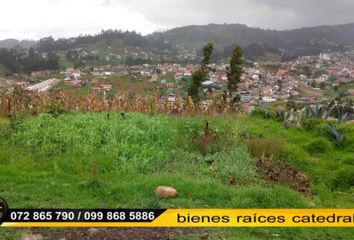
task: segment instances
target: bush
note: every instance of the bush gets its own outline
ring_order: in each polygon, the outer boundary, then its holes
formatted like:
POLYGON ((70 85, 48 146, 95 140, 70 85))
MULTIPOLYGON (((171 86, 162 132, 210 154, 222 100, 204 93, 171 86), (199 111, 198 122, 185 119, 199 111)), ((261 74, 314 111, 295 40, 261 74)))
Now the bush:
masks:
POLYGON ((332 148, 332 146, 327 139, 322 138, 318 138, 314 140, 307 146, 307 151, 312 154, 325 153, 331 150, 332 148))
POLYGON ((55 118, 60 116, 61 115, 68 113, 68 112, 62 105, 56 104, 50 104, 47 109, 47 113, 52 115, 54 118, 55 116, 55 118))

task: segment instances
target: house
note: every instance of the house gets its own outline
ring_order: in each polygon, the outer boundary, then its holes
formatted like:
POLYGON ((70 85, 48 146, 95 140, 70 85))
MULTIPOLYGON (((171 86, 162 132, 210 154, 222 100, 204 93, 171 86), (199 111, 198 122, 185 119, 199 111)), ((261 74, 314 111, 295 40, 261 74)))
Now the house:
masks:
POLYGON ((351 96, 354 97, 354 89, 348 89, 348 93, 350 97, 351 96))
POLYGON ((243 102, 249 102, 251 99, 251 92, 249 91, 242 91, 240 92, 241 102, 245 103, 243 102))
POLYGON ((71 86, 79 88, 83 87, 82 81, 80 80, 76 80, 71 82, 71 86))
POLYGON ((150 82, 157 82, 159 78, 158 74, 156 73, 154 73, 151 77, 149 81, 150 82))
POLYGON ((171 103, 174 103, 176 100, 176 95, 174 93, 170 93, 168 97, 168 101, 171 103))
POLYGON ((105 76, 112 76, 113 74, 113 72, 106 71, 102 74, 105 76))
POLYGON ((81 76, 81 71, 79 69, 67 68, 65 74, 66 75, 65 80, 78 80, 81 76))
POLYGON ((111 91, 112 87, 112 84, 102 84, 100 87, 104 90, 102 91, 107 91, 105 92, 111 91))
POLYGON ((181 81, 183 77, 183 73, 176 73, 174 76, 175 81, 177 82, 181 81))
POLYGON ((102 92, 104 90, 100 87, 92 87, 90 91, 91 94, 97 94, 102 92))
POLYGON ((267 103, 271 102, 275 102, 277 100, 275 98, 267 96, 263 96, 262 99, 262 101, 267 103))
POLYGON ((276 76, 282 78, 285 74, 286 73, 284 69, 279 68, 276 74, 276 76))
POLYGON ((41 71, 33 71, 31 74, 32 77, 45 77, 51 74, 51 73, 55 73, 55 71, 51 70, 45 70, 41 71))
POLYGON ((167 83, 166 85, 167 89, 173 89, 174 85, 173 83, 167 83))
POLYGON ((45 81, 29 86, 25 88, 26 90, 31 91, 35 91, 40 93, 42 92, 46 92, 48 91, 56 85, 62 80, 58 79, 52 78, 54 79, 49 79, 45 81))

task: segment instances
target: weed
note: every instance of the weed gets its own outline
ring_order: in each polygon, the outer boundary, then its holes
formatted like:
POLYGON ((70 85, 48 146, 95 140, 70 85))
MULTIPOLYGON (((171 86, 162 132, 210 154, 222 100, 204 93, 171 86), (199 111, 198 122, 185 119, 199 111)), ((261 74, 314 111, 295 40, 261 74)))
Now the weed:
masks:
POLYGON ((203 135, 195 136, 193 138, 193 143, 194 143, 196 147, 203 156, 205 156, 208 152, 209 145, 213 138, 214 137, 210 134, 209 123, 210 122, 206 121, 205 120, 204 133, 203 135))

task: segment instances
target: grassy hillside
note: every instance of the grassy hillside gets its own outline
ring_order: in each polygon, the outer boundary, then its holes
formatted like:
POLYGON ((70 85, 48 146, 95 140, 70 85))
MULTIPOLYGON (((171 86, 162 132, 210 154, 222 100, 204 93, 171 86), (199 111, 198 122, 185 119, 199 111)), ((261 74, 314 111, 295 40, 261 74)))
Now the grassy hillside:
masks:
MULTIPOLYGON (((285 128, 282 124, 255 116, 235 115, 208 117, 211 140, 208 144, 202 141, 206 117, 178 117, 127 113, 124 120, 119 113, 73 113, 54 117, 48 114, 10 121, 0 120, 0 186, 0 195, 8 201, 11 207, 24 208, 92 208, 104 205, 113 208, 353 208, 354 144, 354 127, 353 123, 341 124, 340 128, 345 135, 345 146, 337 147, 321 130, 321 122, 304 128, 285 128), (170 185, 177 189, 179 197, 172 199, 156 199, 153 191, 159 185, 170 185), (276 170, 284 174, 281 180, 271 176, 276 170)), ((307 229, 299 228, 256 228, 252 229, 206 229, 214 238, 233 239, 274 239, 274 235, 281 239, 353 239, 354 229, 327 228, 307 229)), ((0 232, 7 233, 2 228, 0 232)))

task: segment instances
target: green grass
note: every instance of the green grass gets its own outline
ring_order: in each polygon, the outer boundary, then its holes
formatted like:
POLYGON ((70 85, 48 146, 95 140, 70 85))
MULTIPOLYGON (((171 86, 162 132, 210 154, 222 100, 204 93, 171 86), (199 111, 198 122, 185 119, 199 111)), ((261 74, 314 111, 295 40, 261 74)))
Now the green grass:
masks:
MULTIPOLYGON (((0 120, 0 186, 0 195, 7 200, 11 208, 93 208, 104 205, 114 208, 271 208, 353 208, 353 189, 352 185, 354 130, 354 125, 344 124, 340 126, 346 137, 344 147, 337 148, 322 132, 300 128, 286 128, 277 122, 252 116, 234 115, 207 117, 213 134, 213 138, 204 157, 193 138, 203 133, 205 117, 174 117, 158 115, 145 115, 134 113, 126 113, 126 120, 122 119, 119 113, 72 113, 55 118, 48 114, 25 118, 13 131, 8 120, 0 120), (251 137, 280 142, 280 148, 273 154, 278 160, 283 161, 305 173, 311 179, 311 195, 305 196, 284 185, 266 183, 259 174, 254 163, 256 159, 248 153, 246 141, 240 135, 246 132, 251 137), (154 189, 160 185, 170 185, 177 189, 179 197, 172 199, 157 199, 154 195, 154 189), (326 151, 318 151, 317 144, 314 149, 309 147, 316 139, 327 143, 330 149, 326 151), (237 185, 225 184, 233 177, 237 179, 237 185)), ((275 239, 308 239, 353 239, 353 229, 324 228, 273 228, 210 229, 210 234, 216 238, 233 239, 275 239)))

